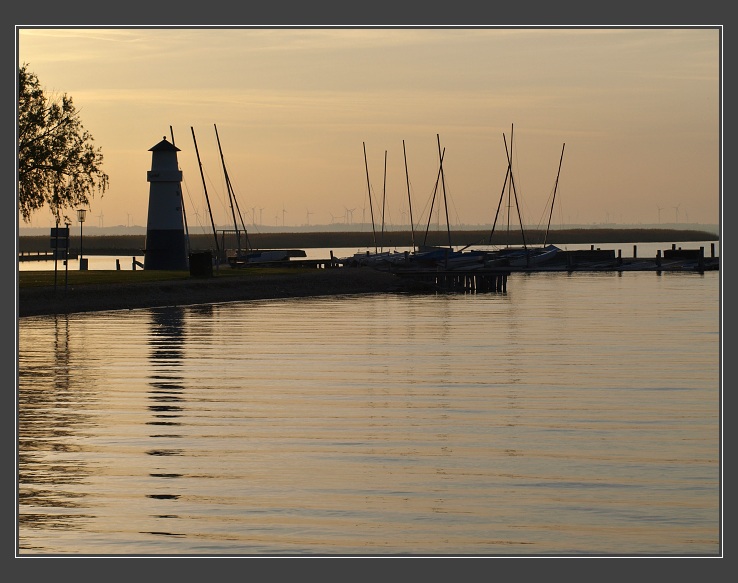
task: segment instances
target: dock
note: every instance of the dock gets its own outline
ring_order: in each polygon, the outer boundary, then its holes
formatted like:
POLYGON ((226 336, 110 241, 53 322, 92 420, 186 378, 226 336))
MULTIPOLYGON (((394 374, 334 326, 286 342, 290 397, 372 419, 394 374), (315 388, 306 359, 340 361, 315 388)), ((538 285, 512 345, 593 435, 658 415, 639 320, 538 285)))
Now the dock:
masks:
MULTIPOLYGON (((55 259, 55 255, 54 251, 45 251, 41 252, 18 252, 18 261, 52 261, 55 259)), ((62 252, 56 256, 57 260, 62 261, 66 259, 71 260, 78 260, 78 255, 74 252, 68 252, 65 256, 62 252)))

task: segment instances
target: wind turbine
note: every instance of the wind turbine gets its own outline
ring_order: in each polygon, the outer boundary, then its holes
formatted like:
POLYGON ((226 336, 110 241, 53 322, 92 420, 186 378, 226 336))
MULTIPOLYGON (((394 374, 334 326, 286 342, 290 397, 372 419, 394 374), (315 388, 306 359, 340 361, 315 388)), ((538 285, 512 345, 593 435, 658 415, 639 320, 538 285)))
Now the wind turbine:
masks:
POLYGON ((680 206, 679 204, 673 207, 675 210, 676 223, 679 223, 679 206, 680 206))
POLYGON ((350 209, 344 206, 346 213, 347 224, 352 224, 353 222, 353 214, 354 210, 357 210, 354 208, 350 209))
POLYGON ((284 228, 285 224, 285 219, 284 217, 287 211, 286 210, 283 205, 282 212, 282 225, 284 228))
POLYGON ((263 211, 265 207, 261 207, 259 208, 260 212, 260 216, 259 223, 261 226, 263 223, 262 219, 263 213, 263 211))
POLYGON ((662 207, 658 207, 657 205, 658 213, 658 222, 660 225, 660 218, 661 212, 663 209, 662 207))
POLYGON ((102 228, 103 226, 103 214, 102 209, 99 215, 98 214, 99 223, 99 227, 102 228))
POLYGON ((308 210, 310 209, 306 208, 306 225, 308 226, 310 225, 309 218, 311 214, 315 214, 312 212, 308 210))

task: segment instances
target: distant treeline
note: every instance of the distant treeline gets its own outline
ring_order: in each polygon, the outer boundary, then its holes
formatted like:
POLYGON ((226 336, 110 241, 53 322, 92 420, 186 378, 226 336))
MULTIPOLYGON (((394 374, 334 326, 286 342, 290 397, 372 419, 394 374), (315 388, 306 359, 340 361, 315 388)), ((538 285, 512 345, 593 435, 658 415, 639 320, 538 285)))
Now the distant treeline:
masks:
MULTIPOLYGON (((451 245, 457 247, 480 245, 539 245, 543 243, 560 245, 573 244, 587 244, 710 241, 716 241, 720 238, 712 232, 695 230, 655 229, 584 228, 549 231, 547 239, 544 230, 516 231, 497 231, 490 236, 490 231, 452 231, 450 235, 451 245)), ((413 246, 413 234, 409 231, 373 232, 255 233, 241 234, 241 249, 265 249, 354 248, 358 249, 408 247, 413 246)), ((85 236, 82 241, 84 255, 142 255, 145 248, 145 235, 85 236)), ((50 236, 19 236, 18 241, 18 251, 25 253, 45 252, 50 250, 50 236)), ((447 231, 433 231, 414 234, 414 245, 449 246, 449 235, 447 231)), ((215 239, 213 235, 191 234, 189 240, 191 251, 215 250, 215 239)), ((236 249, 235 235, 230 234, 224 239, 219 233, 218 248, 236 249)), ((70 250, 79 251, 80 237, 70 236, 70 250)))

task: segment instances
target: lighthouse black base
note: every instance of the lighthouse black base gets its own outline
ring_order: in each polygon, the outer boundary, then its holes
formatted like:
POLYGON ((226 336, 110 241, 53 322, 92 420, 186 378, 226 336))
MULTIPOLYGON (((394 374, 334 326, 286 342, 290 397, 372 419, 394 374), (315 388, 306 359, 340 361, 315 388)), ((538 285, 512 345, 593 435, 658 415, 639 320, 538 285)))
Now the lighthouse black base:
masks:
POLYGON ((144 261, 144 269, 151 270, 188 270, 188 259, 186 253, 186 245, 184 233, 176 230, 151 230, 147 231, 144 261))

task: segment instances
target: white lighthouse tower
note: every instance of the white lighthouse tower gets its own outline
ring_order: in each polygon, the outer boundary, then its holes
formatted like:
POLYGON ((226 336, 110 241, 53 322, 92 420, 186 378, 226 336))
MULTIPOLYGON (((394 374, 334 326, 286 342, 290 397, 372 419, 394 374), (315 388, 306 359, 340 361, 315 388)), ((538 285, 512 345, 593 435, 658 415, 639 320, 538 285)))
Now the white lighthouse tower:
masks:
POLYGON ((159 270, 188 270, 188 262, 183 215, 181 189, 182 173, 179 167, 177 157, 178 148, 164 139, 148 150, 152 152, 151 170, 147 172, 147 180, 150 184, 146 241, 145 246, 144 269, 159 270))

